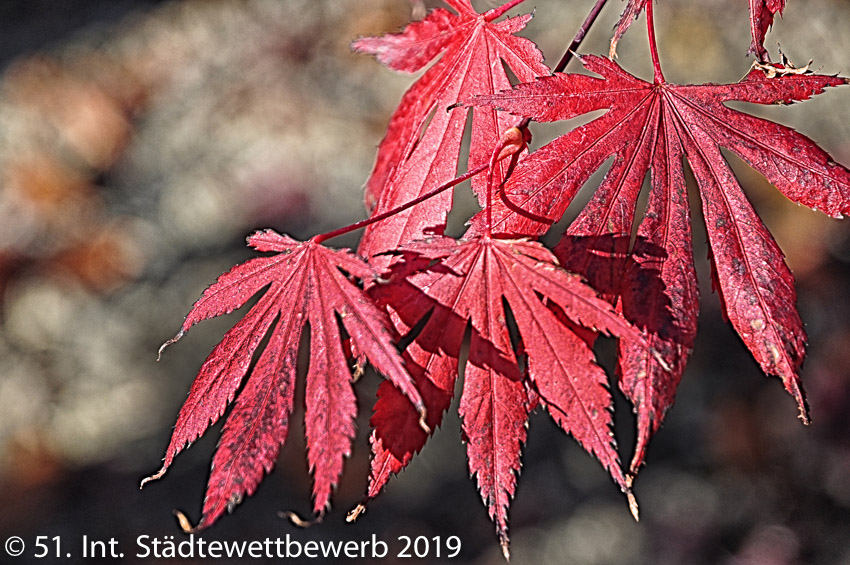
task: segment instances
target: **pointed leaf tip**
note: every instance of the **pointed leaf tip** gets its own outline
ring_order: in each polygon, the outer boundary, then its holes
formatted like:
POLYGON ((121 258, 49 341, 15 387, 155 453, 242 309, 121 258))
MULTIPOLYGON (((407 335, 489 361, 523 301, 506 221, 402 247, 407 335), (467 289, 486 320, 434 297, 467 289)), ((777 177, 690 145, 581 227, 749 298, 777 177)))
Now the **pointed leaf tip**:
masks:
POLYGON ((636 522, 639 522, 639 507, 635 496, 631 490, 627 490, 626 494, 630 511, 632 515, 636 522))
POLYGON ((179 525, 182 531, 187 534, 194 533, 198 531, 198 526, 192 526, 190 521, 186 515, 179 510, 174 509, 173 513, 177 519, 179 525))
POLYGON ((158 350, 157 358, 157 362, 159 362, 161 358, 163 352, 167 347, 180 340, 185 334, 185 329, 180 328, 182 329, 173 337, 168 340, 162 344, 158 350))
POLYGON ((799 411, 798 417, 806 427, 812 423, 808 403, 801 391, 801 395, 797 398, 799 411))
POLYGON ((322 522, 322 516, 318 516, 312 520, 306 520, 302 518, 294 511, 283 511, 278 513, 279 518, 287 519, 294 525, 301 528, 307 528, 311 526, 322 522))
POLYGON ((365 513, 366 507, 364 503, 359 504, 347 514, 346 519, 346 523, 354 523, 358 519, 361 514, 365 513))
POLYGON ((506 562, 510 562, 510 543, 507 535, 502 533, 500 536, 500 544, 504 558, 505 558, 506 562))
POLYGON ((626 489, 624 491, 626 495, 630 511, 636 522, 639 522, 639 507, 635 496, 632 490, 632 487, 635 477, 634 473, 626 473, 625 480, 626 489))
POLYGON ((433 432, 426 422, 427 414, 427 410, 424 405, 417 407, 417 409, 419 415, 419 419, 418 423, 420 427, 426 434, 430 435, 433 432))
POLYGON ((140 484, 140 490, 149 482, 160 479, 166 472, 167 467, 163 466, 158 472, 153 475, 147 477, 142 480, 140 484))

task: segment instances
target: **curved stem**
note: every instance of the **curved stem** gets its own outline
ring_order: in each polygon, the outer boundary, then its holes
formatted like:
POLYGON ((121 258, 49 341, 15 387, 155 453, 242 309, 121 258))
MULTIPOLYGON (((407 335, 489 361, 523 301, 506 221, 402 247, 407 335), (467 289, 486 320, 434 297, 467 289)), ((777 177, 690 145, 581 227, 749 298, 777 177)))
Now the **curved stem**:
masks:
POLYGON ((485 236, 490 237, 492 228, 492 212, 494 188, 494 173, 497 163, 506 157, 510 156, 511 160, 505 173, 500 180, 499 190, 501 191, 507 178, 512 172, 522 150, 526 148, 531 138, 527 129, 516 126, 505 131, 499 143, 495 148, 488 163, 488 170, 485 203, 485 236))
POLYGON ((653 10, 653 0, 648 0, 646 7, 646 14, 648 33, 649 44, 654 71, 654 84, 662 84, 666 82, 661 69, 658 53, 655 34, 653 10))
POLYGON ((557 65, 553 68, 553 72, 562 72, 577 50, 595 21, 607 1, 608 0, 597 0, 597 1, 584 21, 575 36, 568 48, 557 65))
POLYGON ((512 201, 504 190, 505 184, 501 184, 499 194, 501 202, 511 211, 521 216, 536 222, 548 225, 552 225, 555 221, 550 218, 525 210, 512 201))
POLYGON ((398 214, 435 196, 483 171, 487 168, 488 164, 483 164, 439 186, 427 193, 420 196, 397 207, 392 209, 357 222, 325 233, 314 236, 311 240, 315 243, 321 243, 329 239, 343 235, 381 221, 398 214))
MULTIPOLYGON (((494 171, 496 163, 500 161, 500 156, 507 145, 505 139, 506 135, 503 135, 503 138, 492 154, 488 164, 487 183, 486 187, 485 208, 486 219, 485 236, 489 237, 491 233, 492 222, 493 188, 494 171)), ((521 130, 517 128, 514 128, 522 136, 521 130)), ((513 131, 509 129, 508 132, 513 131)), ((513 157, 516 153, 511 156, 513 157)))
POLYGON ((492 189, 495 165, 497 161, 497 157, 501 151, 502 147, 501 146, 496 148, 491 157, 488 168, 485 205, 486 221, 485 236, 489 237, 491 235, 492 219, 492 189))

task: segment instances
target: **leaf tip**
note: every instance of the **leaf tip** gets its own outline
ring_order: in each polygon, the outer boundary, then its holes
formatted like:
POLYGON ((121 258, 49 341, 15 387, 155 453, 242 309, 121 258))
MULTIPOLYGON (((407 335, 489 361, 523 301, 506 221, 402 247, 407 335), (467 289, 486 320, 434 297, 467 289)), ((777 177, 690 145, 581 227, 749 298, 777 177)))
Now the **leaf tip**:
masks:
POLYGON ((636 475, 632 473, 628 473, 625 477, 625 482, 626 488, 624 491, 626 495, 630 512, 637 523, 639 521, 639 508, 637 500, 632 490, 632 486, 636 475))
POLYGON ((366 504, 360 503, 346 515, 346 523, 354 523, 358 519, 361 514, 365 513, 366 509, 366 504))
POLYGON ((799 406, 799 414, 798 416, 804 425, 809 426, 812 422, 809 411, 808 403, 803 399, 799 406))
POLYGON ((505 558, 506 562, 510 562, 510 543, 506 533, 500 533, 499 537, 500 539, 500 544, 504 558, 505 558))
POLYGON ((160 479, 167 471, 167 467, 163 466, 159 471, 154 474, 143 479, 140 484, 140 490, 144 488, 147 483, 160 479))
POLYGON ((429 435, 433 432, 426 422, 427 413, 427 409, 423 406, 425 405, 421 405, 416 407, 419 414, 419 419, 418 423, 420 428, 427 434, 429 435))
POLYGON ((179 510, 174 509, 173 513, 177 519, 179 525, 182 531, 187 534, 194 533, 198 531, 198 526, 193 527, 187 516, 179 510))
POLYGON ((626 494, 628 502, 630 512, 637 523, 640 519, 639 514, 639 507, 635 496, 630 489, 626 494))
POLYGON ((279 518, 287 519, 294 525, 300 528, 307 528, 311 526, 322 522, 322 517, 318 516, 312 520, 306 520, 302 518, 296 513, 293 511, 282 511, 278 513, 279 518))
POLYGON ((362 376, 365 372, 365 363, 358 360, 355 362, 354 367, 352 373, 352 383, 356 383, 362 376))
POLYGON ((158 350, 157 361, 160 361, 163 352, 167 347, 180 340, 185 334, 185 329, 181 328, 181 330, 173 337, 162 344, 158 350))
POLYGON ((799 382, 790 382, 786 387, 795 399, 799 410, 798 416, 802 423, 807 426, 811 424, 810 411, 807 399, 806 398, 805 392, 799 382))

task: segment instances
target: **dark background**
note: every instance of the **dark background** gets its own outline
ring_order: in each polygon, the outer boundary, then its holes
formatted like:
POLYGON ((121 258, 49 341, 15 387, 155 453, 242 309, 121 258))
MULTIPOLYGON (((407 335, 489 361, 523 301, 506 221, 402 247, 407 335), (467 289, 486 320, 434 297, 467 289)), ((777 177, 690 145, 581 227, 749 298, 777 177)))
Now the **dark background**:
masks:
MULTIPOLYGON (((158 345, 174 334, 194 300, 217 275, 248 256, 243 236, 265 226, 302 238, 362 218, 361 191, 390 113, 410 81, 349 50, 350 39, 395 30, 408 20, 411 5, 401 0, 62 1, 0 3, 0 513, 0 540, 18 534, 29 545, 23 558, 0 555, 0 563, 33 563, 35 536, 62 536, 62 550, 80 561, 82 537, 117 540, 130 563, 139 534, 184 540, 171 511, 178 508, 197 520, 219 425, 178 458, 166 477, 139 490, 139 480, 158 469, 177 411, 202 360, 238 314, 202 324, 156 363, 158 345)), ((601 467, 541 414, 533 415, 510 526, 515 563, 712 563, 751 564, 850 563, 850 300, 850 227, 789 203, 759 175, 732 159, 752 200, 779 241, 798 280, 799 304, 812 346, 803 374, 815 422, 806 429, 778 379, 765 379, 721 314, 708 280, 703 228, 694 229, 703 300, 697 346, 665 426, 655 438, 636 486, 643 520, 634 523, 623 498, 601 467)), ((301 429, 294 427, 276 468, 253 496, 203 534, 206 540, 257 540, 287 536, 305 540, 368 540, 373 533, 399 551, 398 536, 460 536, 464 549, 454 562, 499 563, 502 559, 492 526, 468 473, 456 415, 449 418, 424 451, 353 526, 343 520, 364 492, 368 466, 367 419, 379 378, 370 374, 357 384, 361 413, 354 452, 324 523, 302 531, 278 516, 278 511, 310 512, 310 488, 301 429)), ((661 56, 668 79, 681 82, 735 81, 749 70, 746 2, 666 0, 657 6, 661 56)), ((812 58, 819 72, 850 74, 849 5, 841 0, 792 1, 766 44, 778 60, 777 40, 799 67, 812 58)), ((811 135, 841 163, 850 163, 850 93, 838 88, 801 106, 749 109, 811 135)), ((551 63, 557 60, 593 2, 541 0, 523 7, 538 11, 526 34, 538 42, 551 63)), ((619 46, 621 64, 645 78, 651 74, 641 18, 619 46)), ((611 2, 582 49, 603 54, 622 3, 611 2)), ((633 416, 618 392, 617 435, 624 459, 631 458, 633 416)), ((534 127, 537 148, 565 126, 534 127)))

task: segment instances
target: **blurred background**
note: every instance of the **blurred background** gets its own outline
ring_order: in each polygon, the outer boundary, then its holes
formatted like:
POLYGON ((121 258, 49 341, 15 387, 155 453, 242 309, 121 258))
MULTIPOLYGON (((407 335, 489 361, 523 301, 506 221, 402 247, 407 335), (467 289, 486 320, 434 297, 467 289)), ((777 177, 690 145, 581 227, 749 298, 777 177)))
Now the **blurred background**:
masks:
MULTIPOLYGON (((404 0, 64 0, 4 0, 0 5, 0 508, 0 540, 18 534, 30 548, 15 560, 0 552, 0 563, 32 562, 34 536, 62 536, 63 548, 79 556, 80 539, 116 539, 131 563, 137 535, 182 537, 171 511, 181 509, 196 523, 220 424, 178 458, 166 477, 138 491, 139 479, 158 470, 176 414, 204 357, 239 314, 201 324, 156 362, 157 347, 175 333, 192 304, 217 275, 250 256, 243 237, 266 226, 302 239, 364 217, 362 190, 389 115, 411 79, 386 70, 370 58, 349 52, 355 37, 397 30, 410 19, 412 4, 404 0)), ((698 342, 675 405, 653 443, 636 487, 643 518, 637 525, 605 472, 542 414, 533 415, 518 492, 510 513, 515 563, 788 564, 850 562, 850 226, 789 203, 761 177, 732 158, 749 195, 779 241, 797 278, 800 308, 812 344, 803 375, 815 423, 806 429, 778 379, 766 379, 722 317, 708 281, 704 229, 694 230, 703 296, 698 342)), ((310 514, 310 485, 301 430, 295 426, 275 470, 252 496, 203 535, 208 540, 259 540, 289 535, 302 541, 384 539, 396 553, 398 536, 460 536, 464 547, 454 563, 502 563, 494 529, 468 475, 457 415, 451 415, 425 450, 353 526, 343 520, 364 492, 368 468, 368 417, 379 378, 370 374, 356 385, 362 409, 353 453, 325 523, 302 531, 278 516, 279 510, 310 514)), ((682 82, 735 81, 749 70, 747 2, 666 0, 657 7, 661 57, 668 80, 682 82)), ((766 43, 778 61, 778 43, 790 60, 828 74, 850 74, 850 4, 843 0, 792 1, 766 43)), ((809 134, 843 164, 850 164, 850 87, 789 108, 746 108, 809 134)), ((593 1, 530 0, 521 8, 538 12, 524 34, 538 42, 551 65, 559 59, 593 1)), ((642 19, 619 44, 620 64, 644 78, 651 74, 642 19)), ((581 51, 604 53, 622 3, 615 1, 604 11, 581 51)), ((633 416, 618 395, 617 434, 625 460, 631 458, 633 416)), ((533 129, 537 147, 565 128, 557 124, 533 129)), ((482 10, 497 4, 486 0, 475 4, 482 10)))

